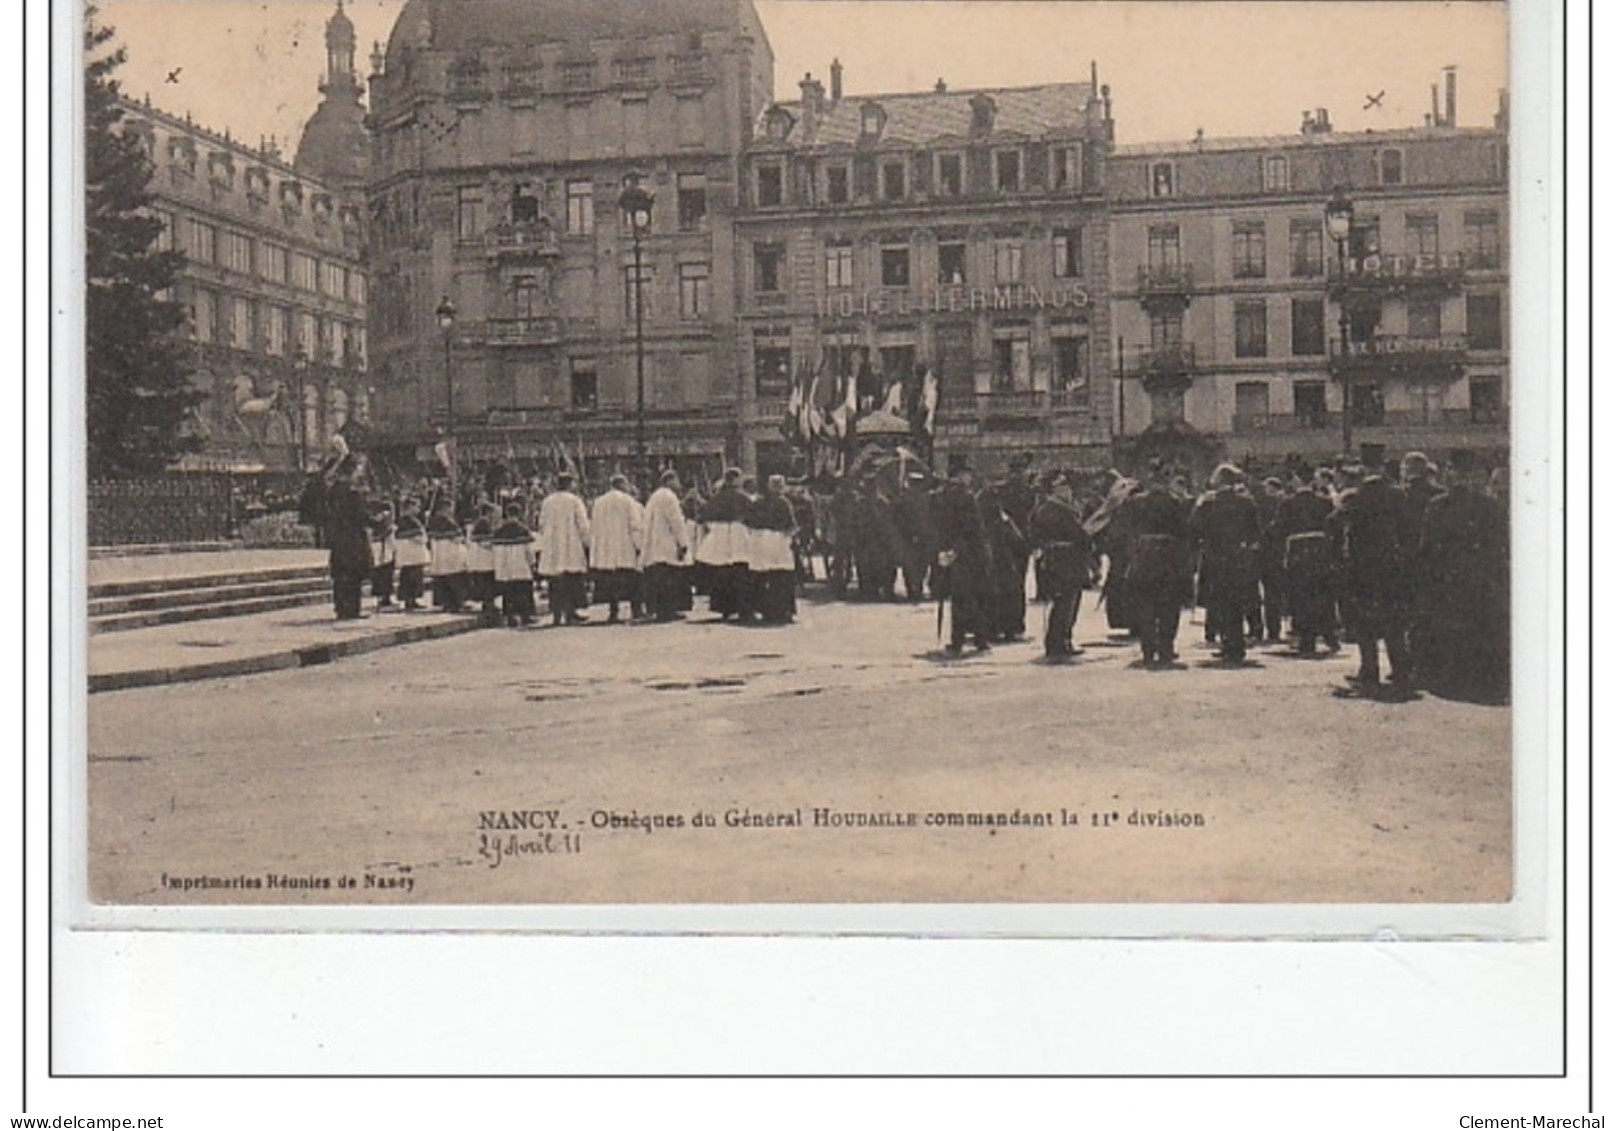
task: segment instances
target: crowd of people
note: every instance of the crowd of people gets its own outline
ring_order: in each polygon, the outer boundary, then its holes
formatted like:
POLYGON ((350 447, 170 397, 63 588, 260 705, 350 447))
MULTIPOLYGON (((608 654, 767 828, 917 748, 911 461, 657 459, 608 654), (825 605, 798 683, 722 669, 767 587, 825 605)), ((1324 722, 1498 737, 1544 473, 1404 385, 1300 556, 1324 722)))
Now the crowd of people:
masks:
POLYGON ((1225 665, 1244 665, 1252 644, 1288 644, 1297 656, 1311 657, 1339 652, 1343 641, 1356 642, 1360 664, 1342 694, 1390 700, 1408 700, 1420 690, 1491 704, 1507 700, 1509 677, 1507 476, 1465 466, 1440 468, 1415 451, 1390 468, 1347 463, 1251 481, 1237 465, 1221 464, 1198 494, 1184 475, 1155 461, 1139 480, 1112 472, 1098 485, 1059 470, 1036 477, 1022 458, 1004 479, 981 486, 970 467, 958 469, 935 495, 939 577, 933 586, 952 601, 951 655, 1025 637, 1028 562, 1034 569, 1037 595, 1050 603, 1043 651, 1055 662, 1074 656, 1073 629, 1082 592, 1098 587, 1110 627, 1138 640, 1145 667, 1175 667, 1182 610, 1203 606, 1205 638, 1225 665))
POLYGON ((538 482, 496 491, 423 481, 396 494, 381 489, 365 457, 340 449, 318 478, 318 520, 330 557, 336 617, 340 620, 360 619, 367 582, 377 613, 432 610, 480 614, 489 625, 532 626, 538 617, 537 588, 542 587, 554 627, 586 624, 591 606, 605 606, 607 624, 675 621, 691 611, 696 593, 706 594, 714 614, 725 622, 785 625, 796 619, 796 513, 785 496, 785 479, 772 475, 762 491, 737 469, 729 469, 708 498, 683 489, 676 471, 666 470, 645 499, 627 475, 613 474, 606 489, 586 499, 572 471, 560 471, 538 482))
MULTIPOLYGON (((1330 655, 1355 642, 1360 663, 1343 694, 1401 701, 1422 690, 1482 702, 1506 702, 1509 678, 1507 476, 1464 465, 1439 468, 1418 452, 1374 468, 1350 461, 1254 479, 1232 464, 1219 465, 1199 490, 1186 473, 1154 461, 1140 477, 1034 471, 1029 453, 1012 458, 1007 474, 985 483, 965 464, 928 490, 932 595, 952 612, 946 655, 1027 638, 1028 578, 1047 608, 1042 650, 1051 663, 1076 657, 1075 627, 1082 594, 1097 589, 1110 629, 1137 640, 1144 668, 1175 668, 1183 610, 1204 608, 1204 638, 1224 665, 1244 665, 1254 644, 1285 645, 1298 657, 1330 655)), ((362 456, 339 451, 322 475, 322 534, 330 552, 337 617, 359 618, 366 582, 379 612, 431 607, 450 613, 478 612, 492 624, 533 625, 541 586, 554 626, 586 624, 591 606, 604 606, 607 623, 673 621, 692 611, 698 593, 722 622, 784 625, 795 620, 798 586, 812 575, 813 518, 778 475, 763 488, 735 468, 702 495, 667 469, 647 496, 621 473, 591 492, 570 471, 497 490, 423 482, 394 492, 379 490, 362 456)))

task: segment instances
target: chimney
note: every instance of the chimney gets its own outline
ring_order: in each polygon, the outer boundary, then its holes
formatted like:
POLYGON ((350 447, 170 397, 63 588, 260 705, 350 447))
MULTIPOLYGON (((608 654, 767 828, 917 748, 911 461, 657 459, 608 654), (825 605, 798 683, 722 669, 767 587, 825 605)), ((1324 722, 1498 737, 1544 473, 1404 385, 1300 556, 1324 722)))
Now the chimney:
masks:
POLYGON ((802 118, 803 136, 805 140, 811 140, 816 136, 817 126, 824 107, 824 89, 822 84, 808 72, 800 84, 802 99, 802 118))
POLYGON ((947 86, 945 81, 943 78, 939 77, 936 81, 934 89, 937 94, 947 93, 947 86))
POLYGON ((1494 115, 1494 128, 1499 131, 1506 132, 1509 126, 1509 99, 1508 92, 1505 88, 1498 91, 1498 107, 1494 115))
POLYGON ((1431 84, 1430 90, 1431 98, 1431 119, 1434 125, 1439 126, 1443 124, 1440 104, 1438 84, 1431 84))
POLYGON ((1315 131, 1315 122, 1311 111, 1304 111, 1301 127, 1301 133, 1304 135, 1312 135, 1315 131))
POLYGON ((1332 132, 1332 127, 1330 121, 1328 110, 1325 108, 1318 108, 1314 111, 1315 129, 1317 133, 1328 133, 1332 132))
POLYGON ((830 75, 831 82, 830 95, 831 103, 837 103, 843 98, 843 77, 844 69, 838 57, 832 60, 830 75))
POLYGON ((1446 106, 1445 125, 1449 128, 1457 128, 1456 104, 1457 100, 1457 79, 1455 66, 1444 67, 1446 88, 1446 106))

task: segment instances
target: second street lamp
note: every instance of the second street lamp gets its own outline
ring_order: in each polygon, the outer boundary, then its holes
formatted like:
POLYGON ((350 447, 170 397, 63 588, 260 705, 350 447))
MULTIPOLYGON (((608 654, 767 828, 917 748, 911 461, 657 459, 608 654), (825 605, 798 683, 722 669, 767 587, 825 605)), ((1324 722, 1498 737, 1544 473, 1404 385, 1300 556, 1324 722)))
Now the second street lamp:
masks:
POLYGON ((642 187, 638 175, 625 178, 625 187, 619 199, 619 206, 630 226, 633 246, 633 297, 636 355, 636 401, 635 446, 639 475, 648 475, 645 429, 645 372, 642 241, 650 231, 654 201, 653 194, 642 187))
POLYGON ((457 463, 457 454, 453 449, 455 419, 452 368, 452 331, 457 311, 448 296, 444 294, 435 312, 443 336, 446 401, 446 413, 445 434, 449 447, 449 466, 451 490, 454 484, 457 463))
POLYGON ((1349 355, 1349 321, 1346 303, 1347 285, 1347 269, 1346 246, 1351 234, 1354 211, 1353 201, 1338 186, 1325 207, 1325 226, 1337 249, 1337 301, 1339 305, 1340 353, 1338 364, 1342 390, 1342 441, 1344 454, 1350 457, 1352 446, 1352 373, 1349 355))

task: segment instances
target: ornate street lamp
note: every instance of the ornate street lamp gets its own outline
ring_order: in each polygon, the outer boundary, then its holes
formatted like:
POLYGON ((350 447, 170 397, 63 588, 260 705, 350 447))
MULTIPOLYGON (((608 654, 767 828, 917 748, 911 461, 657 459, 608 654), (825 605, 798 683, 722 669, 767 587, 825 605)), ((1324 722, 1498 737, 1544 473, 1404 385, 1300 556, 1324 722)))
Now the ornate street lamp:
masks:
POLYGON ((446 415, 445 436, 449 443, 449 467, 451 483, 453 485, 457 466, 457 454, 453 450, 455 420, 452 369, 452 331, 457 311, 448 296, 444 294, 435 312, 443 337, 446 402, 446 415))
POLYGON ((295 424, 299 473, 308 472, 307 423, 306 386, 309 361, 306 348, 302 342, 298 342, 295 348, 292 368, 296 387, 296 401, 295 424))
POLYGON ((1345 300, 1347 275, 1346 246, 1351 234, 1354 206, 1352 200, 1338 186, 1324 208, 1325 228, 1337 247, 1340 348, 1340 375, 1342 383, 1342 432, 1343 450, 1349 456, 1352 450, 1352 372, 1349 356, 1349 319, 1345 300))
POLYGON ((625 179, 625 187, 619 198, 619 206, 631 229, 634 259, 634 298, 637 390, 635 434, 636 456, 641 475, 646 473, 647 452, 645 433, 645 352, 644 348, 642 242, 651 229, 654 195, 642 186, 638 175, 631 175, 625 179))

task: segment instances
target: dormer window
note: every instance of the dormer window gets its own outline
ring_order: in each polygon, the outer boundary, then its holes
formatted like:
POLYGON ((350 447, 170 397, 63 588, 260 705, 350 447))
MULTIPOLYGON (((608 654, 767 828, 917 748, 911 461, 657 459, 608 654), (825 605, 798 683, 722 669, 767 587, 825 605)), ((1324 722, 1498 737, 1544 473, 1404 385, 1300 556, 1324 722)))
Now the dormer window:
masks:
POLYGON ((996 181, 999 191, 1008 193, 1019 192, 1022 186, 1022 175, 1021 154, 1019 150, 1003 150, 995 154, 996 181))
POLYGON ((1081 144, 1055 148, 1053 152, 1053 187, 1057 190, 1080 190, 1083 185, 1083 152, 1081 144))
POLYGON ((830 204, 847 204, 850 199, 850 170, 844 163, 825 167, 825 201, 830 204))
POLYGON ((757 203, 759 207, 769 207, 778 206, 783 203, 783 169, 777 164, 767 164, 758 166, 756 174, 757 203))
POLYGON ((209 155, 208 164, 209 181, 222 188, 233 188, 235 177, 235 165, 229 153, 213 153, 209 155))
POLYGON ((1175 172, 1172 163, 1168 161, 1150 163, 1148 168, 1150 197, 1163 198, 1175 196, 1175 172))
POLYGON ((886 119, 886 114, 882 107, 873 102, 862 107, 860 120, 861 126, 861 136, 867 139, 875 139, 881 135, 886 119))
POLYGON ((267 172, 260 167, 252 167, 247 170, 245 177, 245 182, 247 194, 250 200, 261 203, 267 200, 269 195, 269 180, 267 172))
POLYGON ((175 138, 170 141, 169 148, 170 161, 177 171, 190 175, 195 175, 197 163, 197 154, 194 144, 187 138, 175 138))
POLYGON ((289 213, 301 213, 303 205, 303 186, 297 181, 283 181, 280 190, 280 201, 283 208, 289 213))
POLYGON ((982 137, 990 134, 993 128, 996 114, 996 101, 986 94, 980 93, 973 97, 970 102, 972 116, 970 132, 973 137, 982 137))
POLYGON ((907 162, 901 158, 884 162, 881 167, 882 197, 888 201, 900 201, 906 198, 907 190, 907 162))
POLYGON ((767 113, 765 124, 766 134, 771 140, 782 141, 789 136, 795 124, 795 119, 784 107, 774 106, 767 113))
POLYGON ((1404 183, 1403 160, 1402 149, 1389 148, 1380 151, 1378 155, 1379 175, 1380 185, 1400 185, 1404 183))

